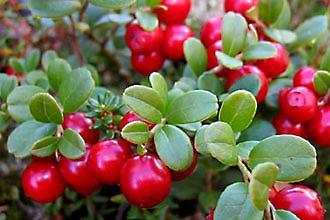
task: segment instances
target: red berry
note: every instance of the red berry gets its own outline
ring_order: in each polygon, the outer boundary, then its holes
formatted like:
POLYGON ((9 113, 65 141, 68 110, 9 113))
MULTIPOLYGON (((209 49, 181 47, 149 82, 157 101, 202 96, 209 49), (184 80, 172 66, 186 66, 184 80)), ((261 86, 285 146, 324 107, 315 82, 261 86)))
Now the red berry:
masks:
POLYGON ((268 91, 268 81, 264 73, 258 67, 251 65, 245 65, 241 68, 236 70, 229 70, 229 72, 227 74, 227 80, 226 87, 228 91, 232 85, 240 78, 243 76, 250 74, 254 74, 258 76, 261 82, 261 86, 259 92, 256 97, 257 101, 260 103, 264 101, 267 95, 268 91))
POLYGON ((295 87, 288 90, 284 93, 281 93, 279 97, 280 106, 282 111, 290 120, 303 123, 308 121, 312 119, 316 114, 318 109, 317 103, 317 99, 314 93, 309 89, 305 87, 295 87))
POLYGON ((258 0, 225 0, 225 11, 228 12, 230 11, 241 14, 241 15, 246 16, 246 13, 253 8, 257 6, 258 2, 258 0))
POLYGON ((16 71, 11 67, 9 65, 6 69, 6 74, 9 76, 16 76, 17 75, 16 71))
POLYGON ((309 135, 312 139, 315 142, 319 145, 325 147, 330 147, 330 108, 329 106, 325 106, 320 108, 315 116, 308 124, 308 131, 309 135))
POLYGON ((61 157, 59 164, 59 169, 62 176, 65 180, 72 188, 76 192, 85 196, 89 196, 92 193, 99 189, 101 185, 99 180, 96 177, 92 171, 92 169, 88 161, 88 157, 90 153, 90 147, 86 147, 86 153, 79 159, 73 160, 63 157, 61 157))
POLYGON ((200 34, 201 40, 206 47, 208 47, 217 42, 218 41, 220 41, 222 37, 222 18, 220 17, 216 17, 210 19, 205 22, 201 29, 201 33, 200 34))
POLYGON ((91 127, 94 123, 93 119, 87 118, 85 117, 83 113, 79 112, 77 112, 65 116, 64 120, 63 125, 64 130, 68 128, 70 128, 78 132, 88 145, 89 144, 94 144, 98 141, 100 132, 98 131, 100 130, 95 130, 91 129, 91 127))
POLYGON ((305 138, 307 138, 305 126, 301 123, 294 122, 287 118, 287 116, 281 112, 277 114, 273 121, 273 124, 276 130, 276 133, 280 135, 281 134, 289 134, 299 136, 305 138))
POLYGON ((166 24, 180 24, 184 22, 184 21, 188 16, 190 11, 191 5, 191 1, 189 0, 162 0, 160 4, 166 7, 166 9, 163 9, 163 8, 155 10, 157 14, 160 21, 166 24))
POLYGON ((270 58, 256 61, 255 64, 257 66, 265 73, 267 77, 274 78, 275 78, 282 74, 282 73, 286 71, 289 65, 289 54, 285 48, 284 47, 284 46, 278 43, 271 42, 276 48, 276 53, 275 57, 270 58))
POLYGON ((153 154, 148 153, 142 156, 136 156, 128 160, 124 166, 121 173, 120 182, 121 191, 130 203, 138 207, 143 208, 151 208, 161 203, 168 195, 170 191, 171 187, 171 178, 169 170, 157 156, 153 154))
POLYGON ((188 26, 184 25, 171 25, 166 28, 164 35, 163 51, 165 55, 168 59, 175 60, 180 60, 184 58, 183 43, 189 38, 194 36, 193 32, 188 26))
POLYGON ((317 70, 311 67, 302 67, 295 75, 293 79, 293 85, 296 87, 300 86, 304 86, 308 88, 313 91, 315 91, 313 81, 315 75, 317 71, 317 70))
POLYGON ((210 211, 209 215, 206 217, 206 220, 214 220, 214 214, 215 210, 213 207, 210 211))
POLYGON ((128 124, 132 122, 139 121, 143 122, 149 125, 149 128, 151 128, 155 125, 143 119, 136 115, 133 111, 130 111, 126 113, 122 119, 120 125, 120 130, 121 132, 123 128, 128 124))
MULTIPOLYGON (((207 52, 208 60, 207 69, 210 70, 218 66, 219 64, 218 60, 216 56, 216 52, 218 51, 222 51, 222 41, 218 41, 216 42, 207 48, 207 52)), ((220 77, 224 76, 226 72, 227 71, 223 70, 219 72, 216 74, 220 77)))
POLYGON ((146 76, 150 75, 153 72, 159 71, 162 67, 165 60, 164 56, 158 51, 155 51, 149 54, 139 54, 133 53, 131 57, 131 62, 133 67, 135 71, 139 72, 141 75, 146 76))
POLYGON ((171 170, 170 171, 171 177, 173 182, 174 181, 180 181, 186 178, 195 170, 198 160, 198 154, 196 150, 194 150, 194 156, 193 161, 190 167, 184 171, 180 172, 175 171, 171 170))
POLYGON ((149 32, 143 29, 137 22, 132 22, 127 28, 125 39, 128 46, 134 53, 143 54, 149 54, 152 52, 160 50, 161 45, 162 41, 162 35, 163 33, 161 28, 159 27, 149 32))
POLYGON ((272 202, 275 197, 276 196, 278 192, 276 188, 274 186, 270 188, 269 191, 269 200, 272 202))
POLYGON ((128 142, 121 140, 107 140, 97 143, 92 149, 89 158, 89 163, 93 170, 95 175, 100 179, 102 183, 109 185, 114 185, 119 183, 120 176, 122 168, 126 161, 132 156, 132 152, 130 148, 130 144, 128 142))
POLYGON ((324 210, 322 206, 321 201, 317 193, 313 190, 305 186, 299 185, 294 186, 290 186, 286 187, 279 191, 275 197, 272 202, 277 209, 283 209, 288 210, 295 214, 299 219, 304 220, 324 220, 324 210))
POLYGON ((22 179, 22 185, 26 196, 40 203, 48 203, 53 202, 62 195, 64 191, 66 186, 64 181, 61 176, 56 163, 51 161, 45 160, 40 160, 36 161, 33 161, 27 166, 23 172, 22 179))

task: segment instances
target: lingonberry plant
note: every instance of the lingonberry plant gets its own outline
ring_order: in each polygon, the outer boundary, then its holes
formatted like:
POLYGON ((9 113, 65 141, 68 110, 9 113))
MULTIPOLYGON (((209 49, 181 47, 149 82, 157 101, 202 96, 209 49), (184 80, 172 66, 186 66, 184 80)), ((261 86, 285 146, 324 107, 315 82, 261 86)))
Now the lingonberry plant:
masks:
MULTIPOLYGON (((190 13, 194 2, 189 0, 58 0, 51 1, 28 0, 23 12, 16 9, 23 6, 14 0, 4 4, 5 8, 4 21, 0 21, 0 25, 8 26, 8 37, 15 30, 9 18, 11 14, 27 14, 29 24, 38 34, 30 32, 21 40, 26 46, 21 53, 6 55, 2 50, 4 73, 0 75, 0 129, 5 139, 8 152, 23 162, 20 188, 24 195, 16 199, 21 207, 31 206, 40 209, 37 203, 47 206, 47 215, 70 219, 177 219, 194 216, 198 219, 233 220, 326 220, 329 197, 330 169, 327 150, 330 146, 330 56, 328 16, 323 6, 315 16, 302 21, 292 18, 291 8, 288 0, 228 0, 222 1, 225 12, 204 20, 204 24, 196 23, 190 13)), ((7 36, 0 43, 10 48, 13 44, 7 36)), ((5 208, 6 215, 10 216, 10 210, 5 208)))

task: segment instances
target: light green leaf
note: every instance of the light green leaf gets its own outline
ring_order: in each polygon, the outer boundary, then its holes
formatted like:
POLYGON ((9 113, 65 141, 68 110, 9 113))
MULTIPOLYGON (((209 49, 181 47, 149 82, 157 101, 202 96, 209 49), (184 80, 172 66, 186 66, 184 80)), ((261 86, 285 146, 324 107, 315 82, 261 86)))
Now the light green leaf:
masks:
POLYGON ((242 61, 227 55, 228 54, 222 53, 224 52, 217 51, 216 54, 216 56, 220 64, 221 64, 227 68, 230 69, 238 69, 243 66, 243 62, 242 61))
POLYGON ((282 30, 278 29, 264 28, 264 31, 267 36, 273 40, 282 44, 288 44, 293 42, 297 39, 297 35, 293 32, 288 30, 282 30))
POLYGON ((48 70, 48 67, 51 62, 55 59, 59 57, 58 56, 56 52, 52 50, 48 50, 43 54, 42 59, 42 66, 44 70, 48 70))
POLYGON ((38 157, 47 157, 52 155, 56 151, 57 145, 57 140, 56 138, 52 136, 48 136, 48 137, 43 138, 34 143, 30 151, 31 154, 38 157))
POLYGON ((329 91, 330 87, 330 73, 326 71, 318 71, 314 76, 314 87, 317 92, 321 95, 323 95, 327 93, 329 91))
POLYGON ((158 28, 159 24, 158 17, 154 14, 150 12, 146 12, 142 10, 137 10, 135 14, 138 21, 140 25, 144 30, 148 31, 152 31, 157 28, 158 28))
POLYGON ((257 96, 260 90, 261 86, 261 79, 255 74, 250 74, 243 76, 236 81, 230 88, 228 92, 231 93, 235 91, 241 90, 245 90, 250 92, 255 96, 257 96))
POLYGON ((168 98, 168 86, 166 81, 164 77, 160 74, 155 72, 156 73, 152 73, 149 77, 150 83, 152 87, 159 95, 164 104, 164 106, 166 106, 168 98))
POLYGON ((15 78, 8 76, 5 74, 0 74, 0 96, 2 101, 5 102, 6 102, 8 95, 16 88, 18 84, 15 78))
POLYGON ((99 7, 110 9, 120 9, 127 8, 132 5, 137 1, 135 0, 89 0, 91 4, 92 4, 99 7))
POLYGON ((198 79, 198 87, 199 89, 208 91, 218 96, 224 93, 225 91, 225 84, 224 80, 218 78, 214 73, 206 72, 205 71, 198 79))
POLYGON ((208 149, 207 146, 207 144, 205 140, 205 133, 209 125, 203 125, 197 132, 195 136, 194 143, 194 145, 197 151, 198 152, 206 156, 211 156, 211 154, 208 149))
POLYGON ((265 102, 267 106, 272 108, 277 109, 279 108, 278 98, 280 91, 284 88, 288 88, 292 87, 293 83, 292 79, 274 79, 269 86, 268 92, 266 97, 266 101, 265 102))
POLYGON ((60 153, 65 157, 71 159, 77 159, 83 156, 86 150, 85 145, 85 143, 82 137, 74 130, 69 128, 65 130, 60 140, 59 139, 58 148, 60 153))
POLYGON ((48 66, 47 73, 49 81, 50 84, 55 91, 58 91, 62 82, 67 78, 68 78, 71 73, 72 70, 70 64, 66 61, 62 59, 58 58, 56 58, 50 62, 48 66))
POLYGON ((260 142, 258 141, 244 141, 246 142, 242 142, 237 145, 237 147, 238 155, 244 160, 248 160, 249 155, 252 150, 254 147, 255 146, 260 142))
POLYGON ((77 0, 53 0, 49 1, 41 0, 27 0, 27 3, 29 8, 34 16, 49 18, 58 18, 66 16, 71 14, 78 10, 81 6, 80 2, 77 0))
POLYGON ((251 140, 256 141, 260 141, 268 137, 272 136, 276 134, 276 131, 271 122, 258 118, 256 118, 247 129, 242 132, 239 138, 239 141, 249 141, 251 140))
POLYGON ((37 68, 40 61, 40 50, 36 49, 32 50, 28 53, 28 54, 25 61, 26 69, 29 72, 36 69, 37 68))
POLYGON ((245 60, 254 60, 271 58, 275 56, 277 51, 275 46, 272 44, 268 42, 259 42, 257 43, 252 45, 247 48, 243 51, 243 54, 242 59, 245 60))
POLYGON ((201 75, 206 69, 207 67, 207 53, 206 49, 200 40, 196 38, 190 38, 184 42, 184 53, 188 64, 195 74, 197 76, 201 75))
POLYGON ((285 210, 276 210, 275 213, 275 220, 300 220, 296 215, 289 211, 285 210))
POLYGON ((135 121, 128 124, 124 127, 121 133, 122 137, 126 140, 132 143, 137 144, 144 144, 148 142, 149 138, 149 129, 147 124, 139 121, 135 121))

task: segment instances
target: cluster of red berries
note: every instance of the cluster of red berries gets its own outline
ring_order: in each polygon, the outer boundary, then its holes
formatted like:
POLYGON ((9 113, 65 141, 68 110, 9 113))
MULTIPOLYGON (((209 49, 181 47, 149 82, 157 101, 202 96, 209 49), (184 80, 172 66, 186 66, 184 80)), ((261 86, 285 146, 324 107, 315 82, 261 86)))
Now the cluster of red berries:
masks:
POLYGON ((157 15, 161 24, 155 29, 151 31, 146 31, 140 26, 136 20, 128 25, 125 38, 127 45, 132 52, 131 61, 133 68, 142 75, 147 76, 153 72, 160 70, 164 63, 165 59, 176 61, 184 59, 183 45, 186 40, 194 35, 193 31, 187 25, 183 24, 189 14, 191 6, 191 0, 162 0, 160 4, 165 7, 157 9, 154 11, 157 15))
POLYGON ((310 67, 302 67, 295 75, 293 81, 293 88, 285 88, 280 92, 279 97, 280 111, 274 119, 273 124, 275 127, 278 134, 290 134, 300 136, 307 139, 309 138, 319 145, 325 147, 330 147, 330 139, 328 138, 330 135, 330 108, 327 104, 328 100, 327 96, 323 97, 318 95, 314 88, 313 80, 317 70, 310 67))
MULTIPOLYGON (((131 204, 135 205, 142 208, 151 208, 162 202, 168 195, 170 191, 172 181, 178 181, 183 179, 190 175, 195 169, 197 162, 197 154, 196 152, 193 164, 185 171, 181 172, 176 172, 169 169, 159 158, 156 153, 147 153, 143 155, 137 155, 132 144, 123 140, 115 139, 99 141, 99 131, 90 129, 93 124, 92 120, 85 117, 83 113, 78 112, 66 116, 63 125, 63 129, 70 128, 76 130, 84 139, 86 143, 86 152, 83 157, 75 160, 69 159, 59 155, 58 162, 55 157, 43 158, 33 158, 31 163, 27 166, 23 173, 22 182, 23 188, 26 195, 36 201, 42 203, 47 203, 52 202, 62 195, 67 184, 76 192, 84 196, 87 196, 101 188, 101 184, 111 185, 115 185, 119 184, 123 194, 131 204)), ((120 128, 133 121, 145 121, 137 116, 132 112, 128 112, 121 121, 120 128)), ((150 127, 154 126, 149 123, 150 127)))

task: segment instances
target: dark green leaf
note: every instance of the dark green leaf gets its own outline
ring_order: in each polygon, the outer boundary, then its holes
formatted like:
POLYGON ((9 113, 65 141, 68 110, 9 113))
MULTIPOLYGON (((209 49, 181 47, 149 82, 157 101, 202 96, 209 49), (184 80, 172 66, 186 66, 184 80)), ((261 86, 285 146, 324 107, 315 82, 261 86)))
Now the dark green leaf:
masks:
POLYGON ((250 92, 255 96, 257 96, 260 90, 261 86, 261 80, 257 75, 253 74, 250 74, 243 76, 236 81, 230 88, 228 92, 231 93, 238 90, 245 90, 250 92))
POLYGON ((288 30, 282 30, 278 29, 264 28, 264 31, 267 36, 273 40, 283 44, 288 44, 293 42, 297 39, 297 35, 293 32, 288 30))
POLYGON ((18 84, 15 78, 8 76, 5 74, 0 74, 0 96, 2 101, 5 102, 6 102, 8 95, 16 88, 18 84))
POLYGON ((109 9, 121 9, 126 8, 132 5, 137 1, 135 0, 90 0, 90 3, 96 6, 109 9))
POLYGON ((322 70, 330 71, 330 45, 327 50, 322 59, 322 60, 320 68, 322 70))
POLYGON ((65 130, 58 144, 58 148, 61 154, 65 157, 71 159, 77 159, 83 156, 86 150, 85 145, 85 143, 82 137, 74 130, 69 128, 70 129, 65 130))
POLYGON ((273 80, 269 86, 269 89, 266 97, 266 101, 265 102, 267 106, 272 108, 277 109, 279 108, 278 98, 280 91, 284 88, 288 88, 292 87, 293 83, 291 79, 275 79, 277 80, 273 80))
POLYGON ((276 21, 277 22, 272 23, 271 27, 279 29, 285 29, 289 28, 289 27, 291 23, 291 10, 290 5, 287 0, 284 0, 284 4, 280 14, 276 21))
POLYGON ((31 9, 33 15, 35 16, 49 18, 58 18, 66 16, 71 14, 78 10, 81 6, 80 2, 77 0, 54 0, 50 1, 38 0, 27 0, 27 2, 29 9, 31 9))
POLYGON ((47 157, 52 155, 56 151, 57 145, 57 140, 56 138, 52 136, 48 136, 48 137, 43 138, 34 143, 30 151, 31 154, 38 157, 47 157))
POLYGON ((224 80, 219 79, 214 73, 206 72, 205 71, 198 79, 198 87, 199 89, 204 90, 211 92, 217 96, 218 96, 224 93, 225 91, 225 85, 224 80))
POLYGON ((326 71, 319 71, 315 74, 314 79, 314 87, 317 92, 322 95, 326 94, 329 91, 330 87, 330 73, 326 71))
POLYGON ((269 24, 275 23, 279 17, 283 9, 284 5, 284 0, 260 0, 258 5, 259 9, 259 15, 262 20, 263 21, 268 23, 269 24))
POLYGON ((252 45, 247 48, 243 51, 243 54, 242 59, 245 60, 252 60, 265 59, 273 57, 276 55, 276 47, 272 44, 268 42, 259 42, 257 43, 252 45))
POLYGON ((159 23, 158 19, 156 15, 150 12, 145 12, 142 10, 137 10, 135 15, 140 25, 143 29, 147 31, 151 31, 159 27, 159 23))
POLYGON ((144 123, 139 121, 135 121, 128 124, 123 128, 121 134, 124 139, 132 143, 137 144, 144 144, 148 142, 149 138, 149 132, 148 125, 144 123))
POLYGON ((227 55, 228 54, 222 53, 224 52, 217 51, 216 54, 216 56, 220 64, 221 64, 225 67, 229 69, 238 69, 243 66, 243 62, 242 61, 227 55))
POLYGON ((71 73, 72 70, 70 64, 66 61, 62 59, 58 58, 56 58, 50 62, 47 71, 47 73, 49 81, 50 84, 55 91, 58 91, 62 82, 67 78, 68 78, 71 73))
POLYGON ((10 58, 9 63, 11 67, 16 71, 14 72, 21 73, 23 74, 25 71, 25 65, 24 60, 15 58, 10 58))
POLYGON ((38 67, 40 60, 40 51, 37 49, 33 49, 35 50, 31 50, 28 54, 25 61, 26 69, 29 72, 36 69, 38 67))
POLYGON ((239 141, 252 141, 250 140, 256 141, 260 141, 266 138, 276 134, 276 131, 271 122, 261 119, 257 119, 252 122, 252 123, 247 129, 242 132, 239 138, 239 141))
POLYGON ((206 49, 200 40, 195 38, 190 38, 184 42, 184 53, 188 64, 195 74, 197 76, 201 75, 206 69, 207 65, 207 53, 206 49))

